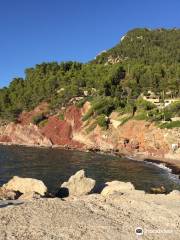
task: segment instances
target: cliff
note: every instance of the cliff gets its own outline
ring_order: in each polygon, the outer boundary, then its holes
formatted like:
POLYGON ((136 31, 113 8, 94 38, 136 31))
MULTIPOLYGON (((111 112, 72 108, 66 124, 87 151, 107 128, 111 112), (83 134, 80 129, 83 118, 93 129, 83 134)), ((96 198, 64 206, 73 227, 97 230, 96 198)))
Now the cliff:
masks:
POLYGON ((98 150, 123 153, 128 155, 132 155, 163 159, 172 159, 176 160, 180 159, 180 150, 178 144, 180 141, 180 129, 160 129, 153 123, 142 120, 130 120, 122 124, 118 118, 119 114, 115 112, 112 113, 109 118, 109 125, 108 129, 104 129, 94 122, 94 119, 82 121, 82 118, 90 108, 90 103, 86 102, 82 108, 78 108, 74 105, 69 106, 63 111, 64 116, 63 120, 58 117, 58 114, 50 115, 47 118, 45 124, 37 126, 32 124, 31 120, 34 115, 43 111, 42 106, 35 109, 35 110, 28 113, 23 113, 19 119, 19 123, 11 123, 5 126, 0 126, 0 142, 12 144, 34 145, 45 146, 57 146, 88 150, 98 150), (172 150, 172 145, 176 145, 176 149, 172 150))

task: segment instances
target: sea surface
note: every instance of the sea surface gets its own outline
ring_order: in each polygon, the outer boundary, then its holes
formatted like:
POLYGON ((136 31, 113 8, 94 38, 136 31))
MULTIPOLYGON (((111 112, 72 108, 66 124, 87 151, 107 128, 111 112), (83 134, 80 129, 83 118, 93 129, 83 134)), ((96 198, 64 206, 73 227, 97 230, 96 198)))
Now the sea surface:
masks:
POLYGON ((36 148, 17 146, 8 146, 0 145, 0 185, 5 183, 14 176, 27 177, 39 179, 43 181, 47 186, 50 192, 56 191, 60 185, 76 172, 81 169, 85 169, 86 175, 94 179, 99 183, 103 183, 114 180, 118 180, 127 182, 128 181, 133 183, 136 189, 141 189, 147 191, 149 191, 151 187, 157 187, 162 185, 169 191, 176 189, 180 190, 180 182, 176 176, 172 175, 168 169, 154 165, 154 164, 142 162, 120 157, 96 153, 65 150, 46 148, 36 148))

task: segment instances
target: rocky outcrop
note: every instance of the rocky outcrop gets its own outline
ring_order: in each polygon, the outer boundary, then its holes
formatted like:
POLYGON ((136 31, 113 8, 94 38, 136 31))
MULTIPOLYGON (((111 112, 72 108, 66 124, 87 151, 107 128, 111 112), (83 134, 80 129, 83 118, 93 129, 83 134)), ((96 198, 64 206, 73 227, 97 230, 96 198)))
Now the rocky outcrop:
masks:
POLYGON ((23 178, 16 176, 14 176, 9 182, 3 185, 3 188, 7 190, 19 191, 19 192, 24 194, 31 193, 37 193, 41 195, 42 196, 44 196, 47 191, 47 188, 42 181, 36 179, 28 178, 23 178))
POLYGON ((0 127, 0 142, 5 142, 17 144, 28 145, 50 146, 52 145, 50 140, 44 136, 43 136, 38 127, 32 124, 28 125, 24 125, 12 123, 11 123, 6 126, 0 127))
POLYGON ((116 240, 132 240, 136 239, 155 240, 178 240, 180 235, 180 219, 179 215, 180 211, 180 197, 173 197, 163 194, 156 195, 152 194, 137 194, 133 190, 121 195, 117 194, 110 195, 105 197, 99 194, 95 194, 71 198, 67 198, 62 201, 56 198, 45 198, 34 201, 22 203, 19 205, 11 205, 11 207, 4 207, 0 204, 0 240, 8 239, 13 240, 61 240, 79 239, 84 240, 105 240, 109 239, 116 240), (138 227, 142 227, 144 234, 143 236, 137 236, 134 230, 138 227))
POLYGON ((30 125, 28 124, 32 123, 32 121, 33 117, 38 116, 36 115, 43 113, 47 113, 48 111, 48 107, 49 109, 48 103, 44 102, 40 104, 37 107, 31 111, 27 112, 25 111, 21 113, 18 119, 18 122, 22 124, 20 125, 30 125))
POLYGON ((80 170, 74 175, 69 178, 68 182, 64 182, 61 186, 60 192, 59 193, 60 195, 67 190, 66 192, 69 193, 66 195, 73 196, 78 196, 85 195, 91 192, 95 185, 95 180, 86 177, 85 174, 84 170, 80 170))
POLYGON ((111 195, 117 192, 122 193, 128 192, 133 190, 135 189, 132 183, 128 182, 114 181, 110 182, 106 182, 105 185, 104 189, 102 190, 101 195, 106 196, 111 195))
POLYGON ((59 119, 55 116, 50 116, 52 117, 49 117, 48 121, 44 127, 40 128, 42 134, 52 142, 52 144, 57 145, 62 145, 70 143, 70 141, 72 137, 72 129, 71 125, 66 122, 59 119))
POLYGON ((167 159, 173 159, 178 161, 180 158, 180 147, 173 152, 172 145, 178 145, 180 142, 180 129, 160 129, 153 123, 142 120, 135 120, 133 119, 129 120, 122 125, 122 119, 130 117, 127 114, 122 116, 117 112, 113 112, 109 117, 109 126, 106 130, 97 125, 94 118, 84 122, 83 123, 82 118, 88 111, 91 107, 90 103, 86 102, 81 109, 76 107, 75 105, 68 106, 67 108, 62 110, 64 118, 62 121, 57 114, 55 115, 47 115, 47 118, 44 124, 40 125, 39 127, 31 124, 30 119, 38 113, 41 113, 46 111, 48 107, 46 103, 40 105, 32 111, 28 113, 22 113, 19 119, 19 123, 17 124, 13 123, 0 127, 0 142, 26 145, 49 146, 55 145, 67 148, 71 148, 89 150, 98 150, 112 152, 118 152, 127 155, 133 155, 139 158, 142 156, 146 158, 167 159))
POLYGON ((170 192, 167 196, 171 198, 179 198, 180 200, 180 191, 176 190, 174 190, 170 192))
POLYGON ((83 144, 84 143, 79 143, 79 142, 73 139, 73 127, 69 122, 62 120, 58 119, 58 117, 54 116, 50 116, 52 117, 49 117, 48 121, 44 127, 40 128, 41 133, 48 139, 50 140, 53 145, 67 146, 77 148, 82 148, 83 144))
POLYGON ((71 128, 72 126, 73 131, 77 131, 81 128, 82 124, 82 119, 81 121, 82 114, 82 110, 73 105, 69 107, 68 107, 65 113, 65 121, 70 124, 71 128))

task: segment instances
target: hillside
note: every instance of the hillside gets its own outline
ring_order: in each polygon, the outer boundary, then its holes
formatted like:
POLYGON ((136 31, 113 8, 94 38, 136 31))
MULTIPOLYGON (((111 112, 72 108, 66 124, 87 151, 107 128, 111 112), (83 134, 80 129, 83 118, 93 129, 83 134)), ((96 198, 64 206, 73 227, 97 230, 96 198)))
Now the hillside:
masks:
MULTIPOLYGON (((33 68, 25 69, 25 79, 19 78, 13 79, 9 86, 0 90, 0 114, 1 122, 12 121, 17 121, 20 113, 24 111, 29 111, 33 109, 43 101, 49 104, 48 114, 54 114, 67 105, 75 98, 76 104, 81 107, 87 100, 91 102, 92 108, 85 118, 85 120, 92 116, 99 116, 98 121, 101 126, 106 127, 108 124, 104 118, 108 116, 115 110, 122 114, 126 113, 131 114, 140 113, 137 118, 154 121, 168 120, 174 117, 180 117, 180 103, 178 99, 180 95, 180 29, 174 29, 169 30, 161 29, 153 30, 143 29, 134 29, 126 34, 118 45, 104 53, 100 54, 96 59, 88 63, 84 64, 76 62, 65 62, 59 63, 55 62, 38 64, 33 68), (142 96, 154 95, 154 98, 158 98, 161 103, 164 103, 166 98, 177 99, 176 103, 162 110, 152 103, 143 98, 142 96)), ((31 121, 35 123, 46 118, 46 116, 39 116, 39 118, 31 121)), ((174 126, 180 126, 179 122, 174 126)))
POLYGON ((116 46, 101 54, 97 57, 95 62, 99 63, 108 62, 111 58, 115 59, 120 62, 127 61, 137 61, 143 64, 152 65, 155 63, 167 64, 171 64, 180 63, 180 29, 157 29, 153 30, 149 29, 142 29, 139 28, 132 30, 122 37, 120 41, 116 46))

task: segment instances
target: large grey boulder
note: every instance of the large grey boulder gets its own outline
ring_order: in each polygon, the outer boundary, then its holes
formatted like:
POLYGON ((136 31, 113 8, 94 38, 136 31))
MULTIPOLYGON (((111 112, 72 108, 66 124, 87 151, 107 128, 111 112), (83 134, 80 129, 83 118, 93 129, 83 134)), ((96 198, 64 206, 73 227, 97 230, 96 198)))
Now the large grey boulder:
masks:
POLYGON ((106 196, 111 195, 118 192, 120 193, 124 193, 129 192, 133 190, 135 190, 135 189, 132 183, 128 182, 114 181, 110 182, 106 182, 105 186, 101 193, 101 195, 106 196))
POLYGON ((3 185, 4 188, 8 190, 19 191, 21 193, 25 193, 34 192, 40 194, 42 196, 44 196, 47 191, 47 188, 44 183, 40 180, 29 178, 23 178, 16 176, 14 176, 9 182, 3 185))
POLYGON ((74 175, 69 178, 68 182, 64 182, 61 186, 61 187, 60 191, 64 189, 66 189, 68 193, 67 196, 78 196, 85 195, 91 192, 92 189, 94 188, 96 181, 90 178, 88 178, 85 176, 85 172, 84 170, 80 170, 74 175))

